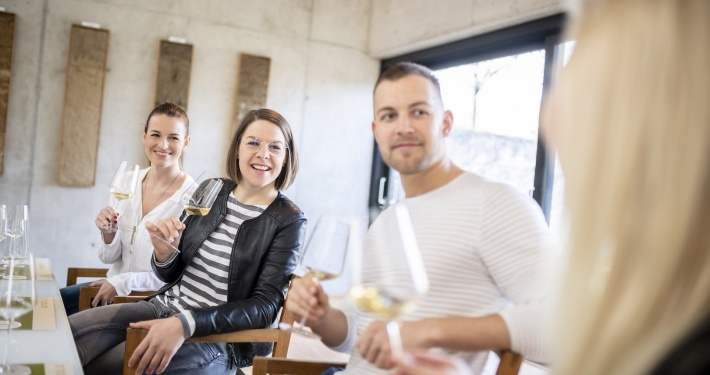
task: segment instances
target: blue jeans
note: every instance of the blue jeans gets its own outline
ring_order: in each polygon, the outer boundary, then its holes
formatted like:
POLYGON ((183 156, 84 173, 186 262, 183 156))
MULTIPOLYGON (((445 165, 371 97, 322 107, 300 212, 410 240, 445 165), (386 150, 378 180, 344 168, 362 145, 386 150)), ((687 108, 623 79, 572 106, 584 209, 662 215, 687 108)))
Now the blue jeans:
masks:
POLYGON ((75 314, 79 311, 78 308, 79 302, 80 288, 85 286, 89 286, 90 282, 83 283, 77 284, 60 289, 60 293, 66 312, 67 316, 75 314))
MULTIPOLYGON (((102 364, 105 359, 103 355, 108 352, 121 357, 120 360, 114 361, 116 368, 104 368, 104 373, 121 372, 123 351, 113 349, 125 341, 127 328, 129 323, 168 317, 175 315, 174 311, 160 303, 155 297, 148 301, 102 306, 86 310, 69 317, 69 321, 82 365, 86 368, 97 358, 101 356, 102 364)), ((229 369, 229 360, 225 343, 189 343, 181 346, 171 360, 164 374, 234 374, 237 368, 229 369)))

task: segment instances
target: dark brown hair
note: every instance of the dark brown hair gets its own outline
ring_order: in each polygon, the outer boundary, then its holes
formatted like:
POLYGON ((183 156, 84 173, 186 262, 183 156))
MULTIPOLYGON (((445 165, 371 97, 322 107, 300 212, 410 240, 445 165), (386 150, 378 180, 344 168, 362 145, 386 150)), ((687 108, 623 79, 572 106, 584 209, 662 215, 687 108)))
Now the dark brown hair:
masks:
POLYGON ((277 112, 266 108, 252 110, 247 113, 237 127, 230 146, 227 158, 227 173, 230 178, 239 183, 243 177, 239 168, 238 153, 242 138, 248 126, 252 123, 258 120, 265 120, 279 127, 286 141, 286 149, 284 166, 280 174, 275 181, 275 188, 280 191, 288 188, 294 181, 297 174, 299 165, 298 154, 293 138, 291 127, 285 118, 277 112))
POLYGON ((144 129, 144 133, 147 133, 149 122, 151 118, 155 115, 163 115, 184 120, 185 128, 185 136, 189 135, 189 120, 186 112, 179 106, 172 103, 166 103, 160 104, 153 109, 149 115, 146 121, 144 129))

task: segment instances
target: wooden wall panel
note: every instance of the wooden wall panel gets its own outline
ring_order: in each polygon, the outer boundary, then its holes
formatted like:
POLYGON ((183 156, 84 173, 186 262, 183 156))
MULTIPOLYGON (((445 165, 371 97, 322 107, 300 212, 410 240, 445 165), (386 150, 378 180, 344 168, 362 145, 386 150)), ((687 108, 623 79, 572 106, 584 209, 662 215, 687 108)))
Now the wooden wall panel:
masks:
POLYGON ((160 42, 156 89, 154 106, 162 103, 169 102, 176 104, 187 110, 193 46, 189 44, 177 43, 164 40, 160 42))
POLYGON ((270 58, 245 54, 241 54, 238 73, 237 91, 236 100, 236 111, 235 122, 232 128, 232 134, 248 110, 257 109, 265 106, 267 101, 267 96, 270 65, 270 58))
POLYGON ((4 161, 6 137, 8 109, 11 69, 15 28, 15 14, 4 12, 0 12, 0 177, 4 172, 4 161))
POLYGON ((93 186, 95 182, 96 168, 101 118, 101 109, 109 41, 109 30, 90 28, 74 24, 71 30, 61 134, 58 162, 58 184, 62 186, 81 187, 93 186))

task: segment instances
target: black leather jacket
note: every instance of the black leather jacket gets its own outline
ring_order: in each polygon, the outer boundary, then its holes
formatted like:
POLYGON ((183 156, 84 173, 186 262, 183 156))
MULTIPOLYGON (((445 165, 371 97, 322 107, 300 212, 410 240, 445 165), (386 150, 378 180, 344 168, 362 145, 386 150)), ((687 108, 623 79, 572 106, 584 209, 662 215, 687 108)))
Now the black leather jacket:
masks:
MULTIPOLYGON (((268 327, 276 320, 278 312, 284 302, 290 278, 297 264, 298 256, 305 236, 306 218, 302 211, 289 199, 279 193, 277 198, 258 217, 242 222, 233 245, 228 278, 227 303, 217 306, 192 310, 196 326, 193 336, 197 337, 212 334, 268 327)), ((180 280, 184 271, 208 235, 214 231, 223 220, 227 212, 227 197, 237 184, 233 181, 224 179, 224 186, 207 216, 190 216, 185 223, 187 227, 183 232, 179 246, 181 253, 168 267, 158 267, 153 262, 153 268, 160 279, 167 283, 157 294, 164 293, 180 280)), ((251 366, 253 355, 266 355, 271 352, 273 344, 265 343, 229 344, 228 350, 235 364, 239 367, 251 366)))

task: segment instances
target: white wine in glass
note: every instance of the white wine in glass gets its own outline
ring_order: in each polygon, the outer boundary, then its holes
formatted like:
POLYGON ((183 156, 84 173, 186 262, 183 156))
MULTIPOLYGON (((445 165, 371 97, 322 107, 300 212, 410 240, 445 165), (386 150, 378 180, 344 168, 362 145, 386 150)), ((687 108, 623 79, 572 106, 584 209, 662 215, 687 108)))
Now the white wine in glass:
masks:
MULTIPOLYGON (((222 179, 205 177, 205 179, 202 178, 204 173, 197 178, 202 181, 198 183, 197 181, 185 190, 181 197, 181 203, 183 206, 186 214, 180 222, 184 222, 188 216, 204 216, 209 213, 217 197, 223 186, 222 179)), ((175 246, 166 240, 160 235, 154 235, 154 237, 168 244, 175 252, 180 252, 175 246)))
MULTIPOLYGON (((135 194, 137 188, 140 169, 139 165, 128 164, 128 161, 122 161, 119 165, 113 177, 109 187, 110 194, 115 198, 116 202, 115 204, 109 204, 115 209, 116 209, 120 201, 132 198, 135 194)), ((119 228, 108 225, 109 226, 99 228, 108 232, 116 232, 119 228)))
POLYGON ((370 256, 366 258, 367 264, 363 261, 356 263, 361 266, 360 275, 360 280, 353 285, 348 294, 349 300, 361 311, 372 313, 388 321, 387 328, 393 357, 401 356, 403 351, 399 329, 399 325, 395 320, 403 314, 413 310, 418 299, 425 295, 429 287, 429 282, 407 207, 404 203, 398 203, 392 207, 390 211, 383 213, 393 226, 390 237, 376 240, 378 245, 376 249, 366 249, 370 256))
MULTIPOLYGON (((349 249, 355 245, 358 234, 357 221, 336 217, 325 216, 319 219, 316 223, 299 262, 299 267, 306 272, 304 276, 310 278, 317 283, 337 278, 342 274, 349 249)), ((292 325, 285 323, 280 323, 279 327, 283 330, 309 337, 319 338, 318 334, 304 328, 307 315, 303 315, 298 325, 292 325)))
POLYGON ((140 167, 137 165, 129 165, 126 161, 122 161, 117 169, 111 182, 109 190, 112 196, 118 200, 118 201, 131 198, 135 195, 138 183, 138 179, 140 167))

